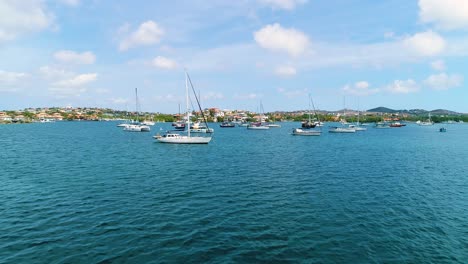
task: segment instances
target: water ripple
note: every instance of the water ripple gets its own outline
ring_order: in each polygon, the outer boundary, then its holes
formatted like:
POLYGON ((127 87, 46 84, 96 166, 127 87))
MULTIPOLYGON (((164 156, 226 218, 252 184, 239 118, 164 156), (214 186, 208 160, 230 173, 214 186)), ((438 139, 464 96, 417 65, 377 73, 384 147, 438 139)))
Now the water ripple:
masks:
POLYGON ((468 147, 462 143, 468 128, 459 124, 443 135, 421 127, 411 126, 398 130, 370 130, 356 135, 334 135, 325 133, 320 137, 294 137, 287 134, 295 124, 286 122, 282 128, 268 131, 249 131, 241 128, 217 131, 214 139, 208 146, 186 146, 155 144, 149 134, 127 133, 115 128, 113 123, 64 122, 52 124, 33 124, 25 126, 1 126, 0 177, 0 259, 6 263, 212 263, 251 262, 268 263, 405 262, 464 263, 468 258, 468 192, 465 163, 468 147))

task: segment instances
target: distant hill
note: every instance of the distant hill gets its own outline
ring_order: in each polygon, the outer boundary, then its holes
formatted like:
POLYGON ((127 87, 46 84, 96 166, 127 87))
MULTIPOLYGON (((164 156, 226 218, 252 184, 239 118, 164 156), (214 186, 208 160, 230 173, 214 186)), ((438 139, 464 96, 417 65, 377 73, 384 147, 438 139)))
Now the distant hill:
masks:
POLYGON ((448 110, 442 109, 438 109, 430 111, 432 113, 430 114, 439 115, 460 115, 460 113, 448 110))
POLYGON ((367 110, 367 112, 371 112, 384 113, 395 113, 400 112, 402 111, 394 110, 389 108, 383 107, 379 107, 375 108, 367 110))
POLYGON ((384 107, 379 107, 367 110, 367 112, 382 113, 391 113, 389 114, 396 113, 404 113, 412 115, 427 115, 429 112, 434 115, 460 115, 460 113, 449 110, 443 109, 438 109, 430 111, 422 109, 398 110, 396 110, 384 107))

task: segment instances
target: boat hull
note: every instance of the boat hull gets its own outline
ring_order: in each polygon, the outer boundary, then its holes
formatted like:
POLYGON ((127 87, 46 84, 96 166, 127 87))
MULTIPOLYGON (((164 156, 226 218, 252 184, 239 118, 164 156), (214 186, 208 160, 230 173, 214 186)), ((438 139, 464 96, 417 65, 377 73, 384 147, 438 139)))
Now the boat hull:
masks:
POLYGON ((351 128, 330 128, 329 133, 355 133, 356 131, 355 129, 351 128))
POLYGON ((270 128, 266 126, 247 126, 247 129, 252 130, 267 130, 270 128))
POLYGON ((321 135, 321 131, 314 130, 310 130, 294 129, 292 133, 292 135, 299 136, 319 136, 321 135))
POLYGON ((148 132, 150 131, 150 127, 149 126, 141 125, 128 125, 124 127, 123 130, 129 132, 148 132))
POLYGON ((156 136, 154 137, 158 142, 162 143, 177 144, 207 144, 211 141, 211 137, 190 137, 186 136, 172 137, 171 138, 160 136, 156 136))

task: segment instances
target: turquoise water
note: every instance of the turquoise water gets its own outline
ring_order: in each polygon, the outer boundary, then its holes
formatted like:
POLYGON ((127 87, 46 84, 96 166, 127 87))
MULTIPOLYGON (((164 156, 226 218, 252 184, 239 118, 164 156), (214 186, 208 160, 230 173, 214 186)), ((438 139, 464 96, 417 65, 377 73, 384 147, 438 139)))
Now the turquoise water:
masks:
POLYGON ((255 132, 244 128, 216 128, 214 138, 209 145, 170 145, 155 143, 152 137, 161 128, 169 128, 170 124, 157 124, 150 133, 131 133, 123 131, 112 122, 58 122, 41 124, 0 125, 0 262, 11 263, 243 263, 301 262, 308 263, 468 263, 468 147, 466 143, 468 124, 447 125, 447 133, 438 133, 438 125, 430 127, 409 126, 391 129, 372 129, 354 134, 324 134, 319 137, 301 137, 288 134, 298 123, 283 123, 281 128, 255 132))

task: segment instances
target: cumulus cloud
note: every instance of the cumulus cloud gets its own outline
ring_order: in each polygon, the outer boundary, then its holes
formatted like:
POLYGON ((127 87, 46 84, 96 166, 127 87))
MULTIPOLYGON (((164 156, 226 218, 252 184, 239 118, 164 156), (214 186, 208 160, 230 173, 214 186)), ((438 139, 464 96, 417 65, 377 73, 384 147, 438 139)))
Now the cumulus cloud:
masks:
POLYGON ((445 48, 446 44, 444 39, 440 35, 430 30, 424 32, 418 33, 403 40, 403 43, 413 52, 418 55, 423 56, 433 56, 441 53, 445 48))
POLYGON ((375 89, 371 89, 369 83, 365 81, 359 81, 352 85, 348 84, 344 86, 342 90, 346 93, 353 95, 360 96, 366 96, 374 94, 379 92, 379 89, 373 88, 375 89))
MULTIPOLYGON (((83 93, 87 91, 86 85, 97 80, 98 74, 94 73, 88 73, 86 74, 82 74, 74 75, 66 79, 63 79, 52 83, 48 90, 56 96, 59 97, 68 97, 79 96, 83 93)), ((68 76, 71 73, 67 73, 68 76)))
POLYGON ((93 64, 95 61, 95 56, 92 52, 88 51, 80 53, 74 51, 68 50, 62 50, 54 53, 53 56, 57 61, 65 63, 82 64, 93 64))
POLYGON ((443 60, 438 60, 431 62, 431 64, 430 64, 432 69, 439 71, 444 71, 446 68, 445 64, 443 60))
POLYGON ((43 66, 39 68, 39 71, 43 78, 47 80, 57 80, 62 79, 69 78, 74 75, 74 73, 67 71, 63 69, 58 68, 51 66, 43 66))
POLYGON ((307 0, 259 0, 260 3, 266 6, 268 6, 272 8, 273 9, 277 9, 292 10, 296 8, 299 5, 303 4, 307 2, 307 0))
POLYGON ((261 47, 269 50, 276 51, 282 51, 287 53, 293 56, 297 56, 305 53, 310 43, 308 36, 302 32, 297 30, 293 28, 283 28, 280 24, 276 23, 271 25, 268 25, 255 32, 254 33, 254 38, 257 44, 261 47))
MULTIPOLYGON (((119 48, 122 51, 124 51, 137 46, 146 45, 151 45, 159 43, 161 39, 164 34, 163 28, 153 21, 149 20, 141 24, 136 31, 130 33, 125 36, 120 43, 119 48)), ((119 29, 120 33, 127 31, 129 29, 128 25, 125 25, 119 29)))
POLYGON ((289 77, 293 76, 297 74, 297 72, 295 68, 291 66, 279 66, 281 67, 277 67, 275 71, 275 74, 282 77, 289 77))
POLYGON ((85 85, 89 83, 97 80, 97 76, 99 76, 95 73, 89 73, 87 74, 81 74, 77 75, 70 79, 62 80, 54 83, 55 86, 68 87, 76 87, 85 85))
POLYGON ((419 0, 419 16, 421 21, 425 23, 432 23, 438 28, 446 30, 459 29, 468 29, 468 4, 466 0, 419 0))
POLYGON ((153 66, 158 68, 165 69, 169 70, 177 68, 178 66, 177 62, 171 59, 165 57, 159 56, 157 56, 157 57, 153 59, 152 64, 153 66))
POLYGON ((407 79, 409 80, 396 80, 391 84, 389 84, 385 89, 391 93, 402 94, 406 94, 418 92, 420 90, 420 86, 413 80, 411 79, 407 79))
POLYGON ((435 90, 449 90, 447 89, 458 87, 462 85, 463 81, 463 76, 456 74, 448 75, 445 73, 442 73, 438 74, 430 75, 425 81, 424 79, 424 84, 435 90))
POLYGON ((54 17, 51 13, 47 11, 42 1, 30 0, 24 0, 20 1, 12 0, 4 0, 0 2, 0 42, 14 39, 21 35, 46 29, 53 24, 54 17))

